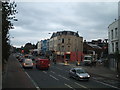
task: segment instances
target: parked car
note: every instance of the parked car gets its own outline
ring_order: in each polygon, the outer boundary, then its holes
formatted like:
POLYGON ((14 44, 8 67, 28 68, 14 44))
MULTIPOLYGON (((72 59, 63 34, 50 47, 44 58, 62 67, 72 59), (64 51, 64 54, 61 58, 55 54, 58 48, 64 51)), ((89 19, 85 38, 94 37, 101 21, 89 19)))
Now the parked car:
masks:
POLYGON ((24 60, 23 56, 22 58, 21 56, 18 60, 19 62, 23 62, 24 60))
POLYGON ((30 59, 24 59, 22 63, 23 68, 31 68, 32 70, 33 66, 33 61, 30 59))
POLYGON ((45 58, 40 59, 42 58, 37 58, 36 61, 36 68, 39 69, 49 69, 50 65, 50 60, 45 58))
POLYGON ((34 61, 35 59, 32 55, 28 54, 27 54, 23 57, 31 59, 34 61))
POLYGON ((21 55, 20 53, 16 53, 16 58, 19 59, 21 55))
POLYGON ((84 69, 80 68, 72 68, 69 72, 69 77, 72 77, 76 79, 77 80, 84 80, 88 81, 90 77, 90 76, 84 69))

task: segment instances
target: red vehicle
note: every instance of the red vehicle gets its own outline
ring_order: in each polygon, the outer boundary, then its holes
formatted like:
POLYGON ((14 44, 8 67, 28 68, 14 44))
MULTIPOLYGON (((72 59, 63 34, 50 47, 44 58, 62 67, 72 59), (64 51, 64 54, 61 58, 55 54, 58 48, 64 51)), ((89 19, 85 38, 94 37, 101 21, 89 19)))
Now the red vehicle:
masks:
POLYGON ((36 68, 41 69, 49 69, 50 65, 50 60, 48 59, 44 59, 38 58, 36 61, 36 68))

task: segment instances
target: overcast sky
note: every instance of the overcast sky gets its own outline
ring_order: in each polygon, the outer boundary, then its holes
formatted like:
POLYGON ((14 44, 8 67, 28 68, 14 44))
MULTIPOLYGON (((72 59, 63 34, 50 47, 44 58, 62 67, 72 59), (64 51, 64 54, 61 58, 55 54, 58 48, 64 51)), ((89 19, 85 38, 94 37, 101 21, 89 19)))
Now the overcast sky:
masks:
POLYGON ((28 42, 36 44, 37 42, 38 41, 50 38, 53 32, 61 31, 65 30, 77 32, 78 31, 80 36, 82 36, 84 40, 90 41, 94 39, 94 40, 99 39, 104 39, 108 38, 108 26, 113 22, 115 18, 118 18, 118 3, 116 2, 68 2, 70 3, 64 2, 21 2, 17 2, 17 7, 18 13, 16 16, 16 17, 18 20, 19 21, 14 23, 15 29, 10 30, 10 36, 15 38, 11 38, 11 44, 17 47, 21 47, 23 44, 23 46, 28 42))

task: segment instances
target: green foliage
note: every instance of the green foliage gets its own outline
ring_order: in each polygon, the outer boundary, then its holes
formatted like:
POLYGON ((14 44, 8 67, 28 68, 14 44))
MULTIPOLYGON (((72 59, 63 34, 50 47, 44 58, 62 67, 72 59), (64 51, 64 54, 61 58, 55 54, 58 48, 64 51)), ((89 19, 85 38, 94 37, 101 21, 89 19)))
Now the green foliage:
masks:
POLYGON ((16 17, 15 19, 15 14, 18 13, 16 9, 16 5, 17 6, 15 2, 9 3, 11 2, 2 2, 2 61, 3 65, 4 63, 8 58, 10 54, 10 46, 11 48, 10 44, 10 40, 9 37, 10 39, 9 30, 14 28, 13 25, 12 21, 17 21, 16 17))
POLYGON ((24 47, 24 52, 28 54, 31 49, 35 49, 35 45, 33 43, 33 45, 30 43, 26 43, 24 47))

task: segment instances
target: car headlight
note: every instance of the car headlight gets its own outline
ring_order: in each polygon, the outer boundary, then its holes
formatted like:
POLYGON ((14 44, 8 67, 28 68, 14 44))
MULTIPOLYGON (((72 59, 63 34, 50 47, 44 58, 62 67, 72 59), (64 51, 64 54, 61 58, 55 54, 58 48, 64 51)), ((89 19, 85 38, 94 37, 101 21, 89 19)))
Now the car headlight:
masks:
POLYGON ((80 78, 83 78, 83 76, 80 76, 80 78))
POLYGON ((90 75, 87 76, 90 77, 90 75))

